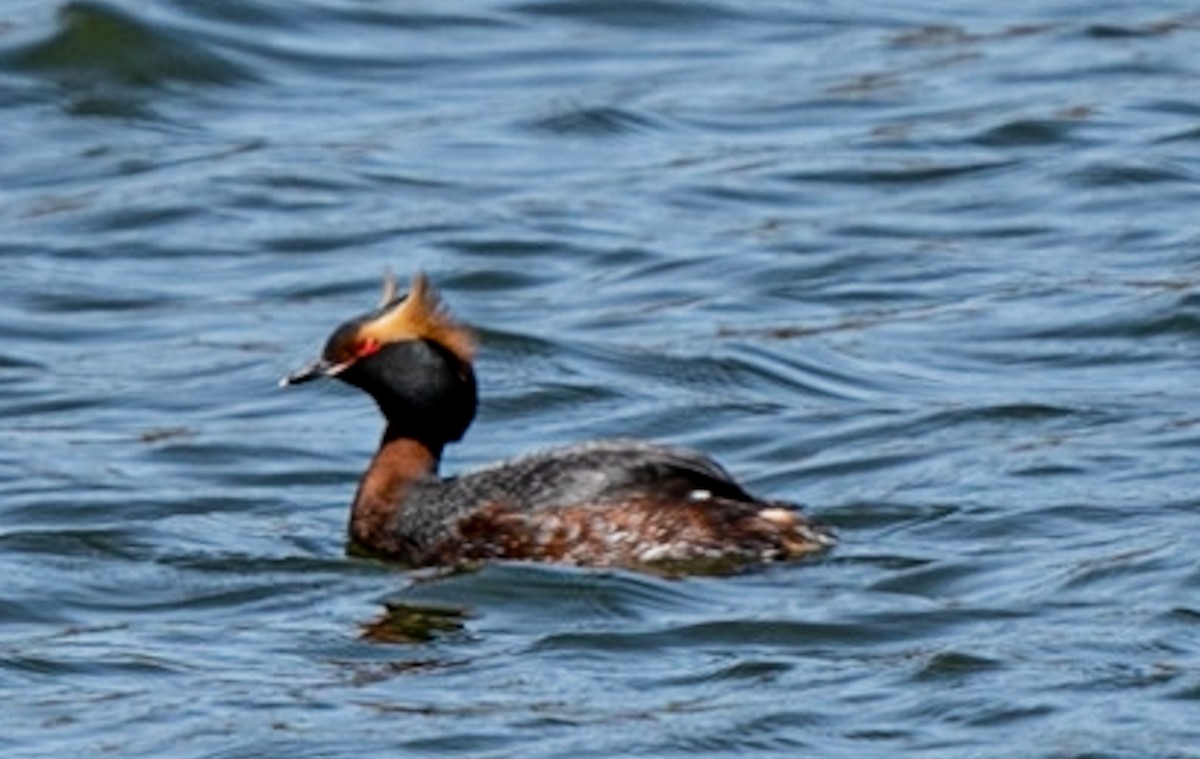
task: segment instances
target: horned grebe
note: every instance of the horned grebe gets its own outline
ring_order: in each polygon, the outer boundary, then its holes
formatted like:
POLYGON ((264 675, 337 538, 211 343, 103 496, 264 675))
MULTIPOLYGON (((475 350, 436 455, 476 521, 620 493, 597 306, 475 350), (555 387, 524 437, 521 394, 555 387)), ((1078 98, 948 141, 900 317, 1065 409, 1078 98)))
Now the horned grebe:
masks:
POLYGON ((684 448, 625 439, 590 442, 530 454, 446 479, 437 470, 444 445, 460 440, 473 419, 477 404, 473 334, 451 316, 425 275, 417 273, 406 295, 398 295, 393 278, 386 276, 383 300, 377 309, 340 325, 330 336, 318 361, 280 381, 291 386, 324 377, 335 377, 372 395, 387 422, 381 444, 359 485, 350 515, 349 534, 355 548, 415 566, 453 564, 493 559, 512 559, 652 569, 657 565, 736 566, 799 557, 825 549, 835 542, 829 532, 806 519, 792 504, 753 497, 711 458, 684 448))

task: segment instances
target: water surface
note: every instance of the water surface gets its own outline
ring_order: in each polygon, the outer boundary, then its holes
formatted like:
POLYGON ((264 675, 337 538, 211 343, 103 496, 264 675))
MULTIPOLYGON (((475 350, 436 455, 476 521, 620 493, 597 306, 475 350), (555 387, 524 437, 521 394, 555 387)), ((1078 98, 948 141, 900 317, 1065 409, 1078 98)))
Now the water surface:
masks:
POLYGON ((1200 451, 1198 175, 1200 17, 1190 3, 1017 2, 965 8, 913 1, 873 9, 834 3, 640 0, 182 2, 13 0, 0 21, 0 412, 0 749, 6 757, 336 757, 373 753, 425 756, 1198 756, 1200 451), (684 579, 516 565, 439 578, 344 554, 346 504, 380 431, 371 403, 338 386, 278 390, 277 378, 314 355, 332 325, 373 305, 386 266, 404 275, 423 267, 480 335, 481 418, 446 462, 451 470, 582 437, 635 435, 697 446, 716 456, 761 493, 802 502, 843 539, 828 557, 729 577, 684 579))

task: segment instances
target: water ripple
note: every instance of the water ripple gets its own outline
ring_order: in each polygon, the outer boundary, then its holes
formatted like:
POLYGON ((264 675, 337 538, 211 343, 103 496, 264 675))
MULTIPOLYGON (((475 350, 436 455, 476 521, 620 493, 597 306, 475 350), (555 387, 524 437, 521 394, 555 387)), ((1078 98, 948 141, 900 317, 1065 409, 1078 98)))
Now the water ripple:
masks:
POLYGON ((655 29, 704 24, 736 18, 737 14, 731 9, 721 5, 701 3, 679 2, 675 0, 587 0, 583 2, 563 2, 559 0, 540 0, 516 5, 515 9, 523 13, 566 19, 578 22, 606 26, 655 29))
POLYGON ((85 92, 108 85, 137 89, 155 89, 174 84, 207 85, 234 85, 254 78, 251 72, 190 36, 136 15, 117 5, 83 0, 73 0, 60 8, 58 16, 58 30, 48 38, 6 51, 0 59, 8 70, 48 77, 78 92, 85 92))
POLYGON ((593 107, 589 108, 574 108, 539 119, 530 125, 532 129, 563 136, 598 137, 641 131, 650 131, 657 128, 653 120, 641 114, 625 109, 610 107, 593 107))
POLYGON ((1195 9, 1175 0, 1094 7, 1067 0, 947 9, 913 1, 874 10, 768 1, 496 0, 429 3, 14 0, 0 27, 0 220, 0 432, 0 689, 4 756, 345 756, 350 724, 356 753, 555 757, 697 754, 1186 756, 1195 742, 1197 584, 1197 296, 1195 9), (721 578, 675 578, 508 564, 467 572, 413 572, 345 552, 346 509, 382 426, 370 401, 337 384, 282 392, 277 377, 315 354, 332 326, 373 306, 387 266, 402 276, 422 267, 480 337, 481 417, 443 462, 446 473, 555 443, 621 435, 658 437, 710 451, 757 492, 794 501, 839 532, 840 547, 824 558, 721 578))

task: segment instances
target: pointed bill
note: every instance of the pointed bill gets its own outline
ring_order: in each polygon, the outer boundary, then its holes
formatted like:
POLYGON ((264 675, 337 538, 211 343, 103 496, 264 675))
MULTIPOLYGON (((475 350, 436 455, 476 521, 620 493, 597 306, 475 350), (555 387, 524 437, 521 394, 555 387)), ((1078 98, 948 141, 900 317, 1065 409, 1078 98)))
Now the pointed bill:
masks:
POLYGON ((279 382, 279 387, 286 387, 305 383, 322 378, 335 376, 347 368, 352 362, 332 363, 325 359, 319 359, 291 374, 284 376, 279 382))

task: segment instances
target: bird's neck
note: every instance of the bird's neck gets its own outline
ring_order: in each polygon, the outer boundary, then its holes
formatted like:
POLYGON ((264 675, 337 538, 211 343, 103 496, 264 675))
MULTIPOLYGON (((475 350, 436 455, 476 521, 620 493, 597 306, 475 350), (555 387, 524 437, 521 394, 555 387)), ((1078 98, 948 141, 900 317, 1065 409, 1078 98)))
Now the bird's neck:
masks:
POLYGON ((394 425, 388 424, 378 450, 362 478, 352 507, 349 528, 352 547, 373 554, 402 558, 410 551, 397 529, 399 516, 412 484, 423 477, 436 475, 441 453, 441 448, 401 434, 394 425))

